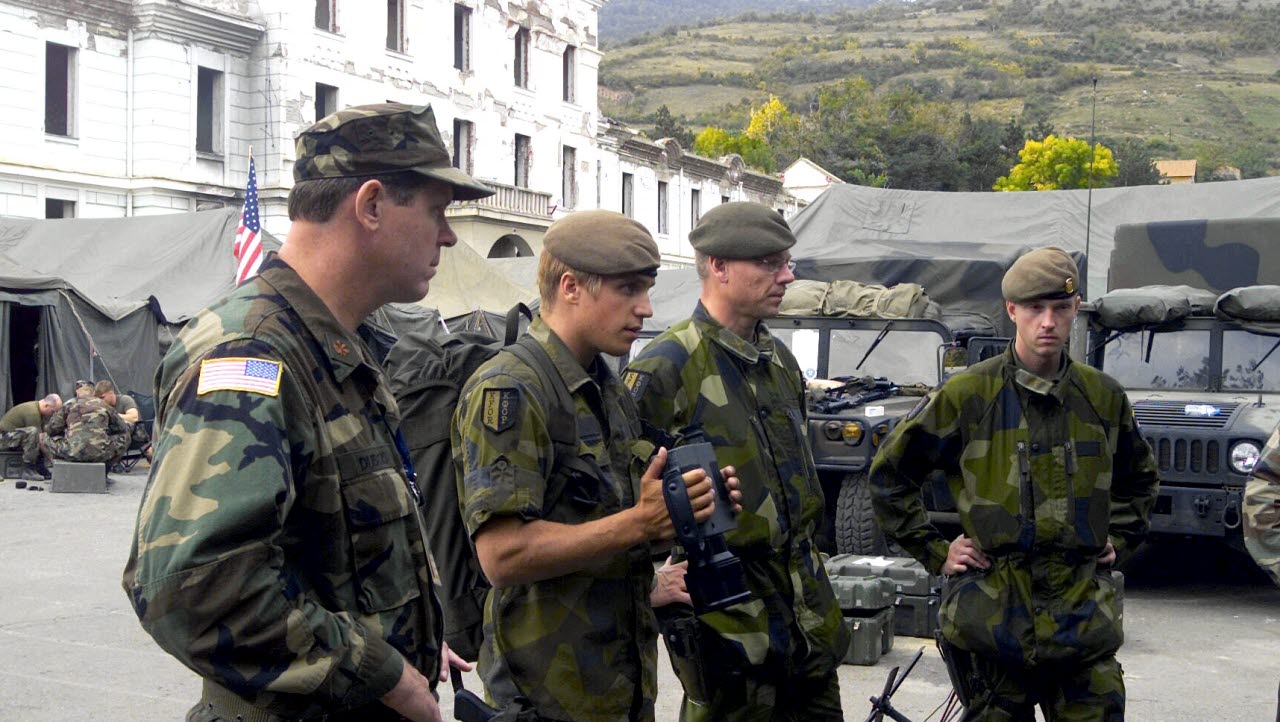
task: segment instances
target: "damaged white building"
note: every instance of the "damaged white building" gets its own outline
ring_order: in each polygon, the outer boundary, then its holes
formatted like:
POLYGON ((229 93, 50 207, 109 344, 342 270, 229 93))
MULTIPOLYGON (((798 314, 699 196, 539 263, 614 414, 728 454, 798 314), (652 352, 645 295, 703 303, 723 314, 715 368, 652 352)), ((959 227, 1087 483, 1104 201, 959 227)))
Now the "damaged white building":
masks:
POLYGON ((8 111, 0 116, 0 215, 41 218, 129 216, 240 205, 246 183, 250 148, 255 158, 263 224, 281 238, 287 231, 286 198, 292 183, 293 137, 317 119, 344 106, 387 101, 432 105, 456 164, 498 189, 496 197, 451 208, 451 220, 460 237, 485 257, 536 254, 546 227, 561 214, 582 208, 607 208, 631 214, 653 231, 669 261, 680 264, 692 256, 685 237, 700 213, 726 200, 755 200, 785 207, 780 181, 744 168, 739 158, 708 160, 687 154, 673 142, 655 143, 602 119, 597 102, 598 12, 604 0, 457 0, 43 0, 0 2, 0 81, 8 111))

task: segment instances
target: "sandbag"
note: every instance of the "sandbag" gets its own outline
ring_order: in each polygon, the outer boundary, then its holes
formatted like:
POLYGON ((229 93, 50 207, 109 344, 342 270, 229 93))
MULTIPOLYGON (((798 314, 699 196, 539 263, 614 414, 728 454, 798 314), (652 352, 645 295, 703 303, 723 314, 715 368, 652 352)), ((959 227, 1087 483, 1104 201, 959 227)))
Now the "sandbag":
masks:
POLYGON ((1257 285, 1233 289, 1221 295, 1214 305, 1214 314, 1221 319, 1248 322, 1275 323, 1280 322, 1280 285, 1257 285))
POLYGON ((1148 286, 1137 288, 1112 290, 1095 301, 1097 323, 1105 328, 1123 329, 1147 326, 1159 326, 1173 323, 1193 315, 1208 315, 1212 310, 1216 295, 1211 292, 1187 286, 1148 286))

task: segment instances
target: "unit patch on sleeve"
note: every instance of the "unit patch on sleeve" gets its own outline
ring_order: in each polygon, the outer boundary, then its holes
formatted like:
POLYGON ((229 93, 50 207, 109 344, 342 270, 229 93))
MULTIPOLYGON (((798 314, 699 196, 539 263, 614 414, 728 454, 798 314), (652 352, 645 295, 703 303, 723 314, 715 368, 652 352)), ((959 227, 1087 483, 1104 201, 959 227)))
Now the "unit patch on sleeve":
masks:
POLYGON ((197 396, 216 391, 246 391, 274 397, 278 395, 282 368, 281 362, 267 359, 244 357, 208 359, 202 361, 197 390, 197 396))
POLYGON ((638 400, 643 396, 648 384, 652 377, 651 373, 641 371, 629 370, 624 373, 622 381, 628 389, 634 399, 638 400))
POLYGON ((495 433, 501 433, 511 428, 515 423, 520 408, 520 391, 515 388, 485 389, 483 394, 482 423, 486 428, 495 433))

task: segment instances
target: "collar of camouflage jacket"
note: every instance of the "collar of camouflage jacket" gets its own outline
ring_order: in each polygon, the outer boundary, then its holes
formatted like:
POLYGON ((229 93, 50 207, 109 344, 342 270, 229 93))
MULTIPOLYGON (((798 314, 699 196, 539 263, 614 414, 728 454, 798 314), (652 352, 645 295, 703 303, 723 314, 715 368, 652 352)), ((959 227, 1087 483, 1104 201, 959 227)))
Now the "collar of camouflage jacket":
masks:
POLYGON ((535 317, 530 325, 529 334, 545 347, 556 369, 564 381, 570 393, 576 394, 585 383, 592 383, 599 387, 603 386, 604 378, 600 378, 600 373, 609 374, 607 367, 602 371, 602 362, 598 355, 593 359, 591 369, 585 369, 556 333, 548 326, 540 314, 535 317))
POLYGON ((273 252, 268 254, 262 265, 259 275, 263 281, 272 287, 297 313, 303 324, 322 349, 329 360, 335 381, 342 383, 357 368, 363 365, 376 375, 377 368, 368 357, 363 343, 359 338, 342 327, 323 302, 297 273, 273 252))
POLYGON ((1014 349, 1014 344, 1012 340, 1007 347, 1005 365, 1006 375, 1010 378, 1019 386, 1033 393, 1043 396, 1050 396, 1061 402, 1064 396, 1067 385, 1066 380, 1070 373, 1072 361, 1064 352, 1058 373, 1052 378, 1048 379, 1039 376, 1030 371, 1018 358, 1014 349))
POLYGON ((730 330, 709 314, 700 301, 691 318, 700 326, 704 336, 709 338, 732 354, 752 365, 756 364, 763 358, 781 367, 785 367, 775 350, 775 340, 764 322, 756 322, 756 340, 753 344, 730 330))

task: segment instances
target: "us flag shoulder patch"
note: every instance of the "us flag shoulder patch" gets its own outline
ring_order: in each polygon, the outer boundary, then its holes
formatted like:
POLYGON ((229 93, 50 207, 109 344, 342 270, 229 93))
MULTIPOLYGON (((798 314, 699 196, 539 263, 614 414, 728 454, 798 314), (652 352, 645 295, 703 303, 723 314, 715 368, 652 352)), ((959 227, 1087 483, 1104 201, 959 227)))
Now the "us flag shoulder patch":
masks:
POLYGON ((202 360, 197 390, 197 396, 216 391, 243 391, 257 393, 273 397, 278 395, 281 376, 281 362, 257 358, 219 358, 202 360))

